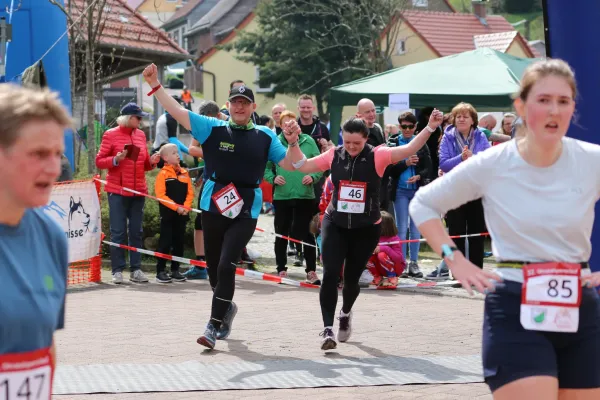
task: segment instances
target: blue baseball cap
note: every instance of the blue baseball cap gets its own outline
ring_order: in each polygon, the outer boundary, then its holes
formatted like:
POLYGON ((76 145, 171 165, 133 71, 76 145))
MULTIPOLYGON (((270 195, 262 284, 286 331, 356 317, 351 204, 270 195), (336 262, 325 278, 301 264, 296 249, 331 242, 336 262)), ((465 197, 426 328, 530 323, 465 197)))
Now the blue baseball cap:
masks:
POLYGON ((121 116, 122 115, 131 115, 141 117, 146 117, 150 114, 148 113, 143 111, 137 104, 132 102, 133 103, 129 103, 123 107, 120 111, 121 116))

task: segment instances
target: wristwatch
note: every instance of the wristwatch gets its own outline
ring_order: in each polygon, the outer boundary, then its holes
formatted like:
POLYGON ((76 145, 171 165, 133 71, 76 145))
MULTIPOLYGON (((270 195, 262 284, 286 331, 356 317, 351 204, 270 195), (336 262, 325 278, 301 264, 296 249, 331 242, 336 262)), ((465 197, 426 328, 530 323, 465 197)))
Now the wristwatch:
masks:
POLYGON ((444 244, 441 246, 441 250, 442 254, 441 255, 443 259, 448 259, 449 261, 453 261, 454 259, 454 252, 459 251, 458 247, 447 245, 449 244, 444 244))

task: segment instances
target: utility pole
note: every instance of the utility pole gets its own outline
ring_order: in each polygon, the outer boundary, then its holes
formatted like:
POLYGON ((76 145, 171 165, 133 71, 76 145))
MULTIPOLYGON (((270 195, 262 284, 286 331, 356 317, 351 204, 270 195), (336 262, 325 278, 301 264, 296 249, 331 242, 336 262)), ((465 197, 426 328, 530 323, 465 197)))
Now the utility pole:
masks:
POLYGON ((5 17, 1 17, 0 20, 0 76, 5 76, 6 72, 6 66, 5 64, 7 43, 11 42, 12 38, 12 25, 7 23, 5 17))

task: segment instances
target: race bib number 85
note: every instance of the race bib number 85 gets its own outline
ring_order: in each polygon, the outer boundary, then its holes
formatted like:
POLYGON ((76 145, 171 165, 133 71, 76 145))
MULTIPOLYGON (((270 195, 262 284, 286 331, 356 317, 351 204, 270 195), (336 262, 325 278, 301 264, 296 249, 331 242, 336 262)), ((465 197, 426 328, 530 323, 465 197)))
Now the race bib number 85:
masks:
POLYGON ((51 393, 52 373, 49 349, 45 349, 34 352, 0 355, 0 400, 47 400, 51 398, 51 393))
POLYGON ((580 264, 552 263, 527 265, 523 267, 524 281, 522 293, 521 316, 521 324, 525 329, 532 330, 558 332, 577 332, 579 319, 579 308, 581 301, 581 282, 580 277, 581 269, 580 264))

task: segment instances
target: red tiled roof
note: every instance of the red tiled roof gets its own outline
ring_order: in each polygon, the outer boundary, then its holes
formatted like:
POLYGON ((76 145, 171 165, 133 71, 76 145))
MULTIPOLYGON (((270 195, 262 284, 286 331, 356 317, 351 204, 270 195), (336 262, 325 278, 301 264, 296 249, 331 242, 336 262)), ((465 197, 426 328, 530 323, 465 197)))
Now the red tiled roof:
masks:
MULTIPOLYGON (((145 51, 170 54, 175 55, 187 55, 188 53, 176 43, 169 38, 165 33, 156 28, 141 15, 128 6, 125 0, 107 0, 102 16, 104 23, 104 28, 99 39, 99 44, 111 46, 115 46, 145 51)), ((66 0, 68 10, 68 2, 72 1, 72 17, 75 21, 79 16, 87 7, 87 3, 82 0, 66 0)), ((79 23, 84 26, 87 18, 83 17, 79 23)), ((85 32, 85 28, 81 29, 85 32)))
POLYGON ((513 42, 518 32, 516 31, 512 31, 496 33, 480 35, 475 35, 474 38, 475 48, 487 47, 501 52, 505 52, 513 42))
POLYGON ((143 4, 145 0, 127 0, 127 4, 133 9, 136 10, 143 4))
MULTIPOLYGON (((478 17, 470 13, 455 13, 407 10, 402 13, 403 20, 441 57, 475 49, 474 36, 514 31, 514 27, 502 16, 490 15, 485 18, 487 25, 483 24, 478 17)), ((523 41, 525 45, 533 55, 533 50, 523 41)))
POLYGON ((163 25, 167 24, 187 15, 198 5, 203 1, 201 0, 189 0, 185 5, 177 10, 163 25))

